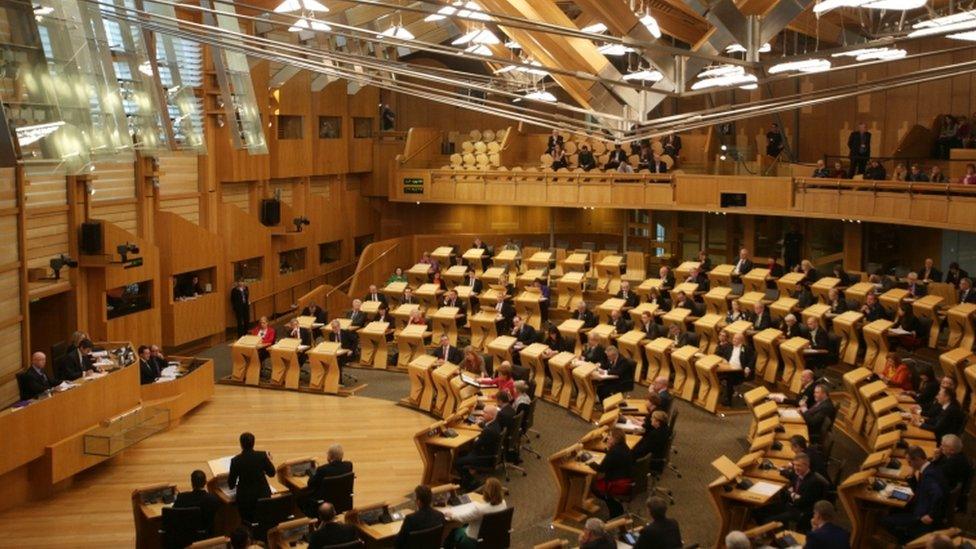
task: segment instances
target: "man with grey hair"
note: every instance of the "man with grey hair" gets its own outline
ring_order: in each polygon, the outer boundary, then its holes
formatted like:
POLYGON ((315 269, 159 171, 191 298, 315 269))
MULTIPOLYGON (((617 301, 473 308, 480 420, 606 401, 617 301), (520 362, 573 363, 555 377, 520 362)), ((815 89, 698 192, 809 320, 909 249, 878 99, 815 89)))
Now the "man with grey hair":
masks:
POLYGON ((606 530, 604 522, 597 518, 590 518, 585 522, 584 529, 579 538, 580 549, 615 549, 617 545, 612 536, 606 530))
POLYGON ((494 405, 487 405, 482 411, 482 431, 473 442, 469 452, 455 460, 455 468, 461 476, 462 488, 469 491, 475 488, 472 469, 489 465, 495 460, 502 442, 503 428, 502 422, 498 418, 498 407, 494 405))
POLYGON ((309 501, 311 507, 305 510, 308 517, 315 518, 318 514, 318 509, 315 504, 319 501, 327 499, 323 492, 328 484, 325 480, 353 473, 353 463, 344 460, 344 450, 340 444, 332 444, 327 451, 327 463, 321 465, 315 469, 314 474, 308 479, 308 487, 312 495, 309 501))
POLYGON ((973 475, 973 467, 969 460, 963 452, 963 443, 961 438, 954 434, 947 434, 942 437, 939 447, 935 450, 931 463, 933 469, 940 471, 945 479, 949 490, 961 485, 961 491, 956 511, 965 512, 971 483, 973 475))
POLYGON ((664 376, 659 376, 653 381, 649 390, 658 394, 661 400, 659 408, 664 411, 670 414, 671 409, 673 402, 673 397, 669 391, 669 386, 670 382, 668 377, 664 376))
POLYGON ((751 549, 752 545, 748 537, 741 531, 736 530, 728 533, 725 538, 725 543, 726 549, 751 549))
POLYGON ((602 401, 614 394, 632 391, 634 386, 634 374, 636 366, 634 361, 621 355, 615 346, 608 346, 606 350, 607 366, 605 370, 601 369, 596 377, 600 380, 597 386, 598 397, 602 401))
POLYGON ((38 397, 51 389, 56 383, 47 374, 45 370, 46 364, 46 355, 42 352, 35 352, 31 357, 31 364, 26 370, 18 375, 18 380, 20 384, 20 396, 21 400, 30 400, 38 397))

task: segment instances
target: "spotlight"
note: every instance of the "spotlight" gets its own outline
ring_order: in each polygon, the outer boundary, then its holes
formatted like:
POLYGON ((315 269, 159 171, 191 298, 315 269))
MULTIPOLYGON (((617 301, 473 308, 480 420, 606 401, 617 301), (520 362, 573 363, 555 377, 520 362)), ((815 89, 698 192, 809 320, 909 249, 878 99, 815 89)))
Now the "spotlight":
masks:
POLYGON ((311 224, 307 217, 302 216, 294 218, 292 222, 295 226, 296 232, 301 232, 303 227, 311 224))
POLYGON ((124 263, 128 261, 128 254, 139 254, 139 249, 137 245, 126 242, 126 243, 118 245, 116 249, 121 258, 121 262, 124 263))
POLYGON ((724 145, 724 144, 720 146, 720 150, 723 151, 727 151, 728 149, 727 145, 724 145))
POLYGON ((719 158, 722 162, 723 161, 727 160, 727 156, 725 154, 721 154, 719 158))
POLYGON ((49 265, 54 274, 54 280, 60 280, 60 272, 63 267, 78 268, 78 261, 71 259, 67 254, 61 254, 57 257, 53 258, 49 261, 49 265))

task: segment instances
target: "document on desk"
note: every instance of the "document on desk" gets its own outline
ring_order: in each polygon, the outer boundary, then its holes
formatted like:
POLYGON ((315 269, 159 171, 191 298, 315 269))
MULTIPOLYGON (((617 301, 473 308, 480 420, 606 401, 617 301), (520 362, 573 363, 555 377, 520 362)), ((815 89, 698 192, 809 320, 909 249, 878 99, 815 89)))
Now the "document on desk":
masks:
POLYGON ((633 433, 642 430, 642 426, 628 420, 621 423, 616 423, 615 427, 626 433, 633 433))
POLYGON ((779 417, 784 420, 796 420, 798 421, 802 419, 802 415, 797 408, 783 408, 778 410, 779 417))
POLYGON ((213 476, 228 473, 233 456, 227 456, 210 460, 207 462, 213 476))
POLYGON ((57 392, 61 392, 69 390, 77 386, 77 385, 63 380, 60 384, 52 389, 57 392))
POLYGON ((886 467, 882 467, 878 469, 878 474, 881 475, 895 478, 900 477, 901 469, 891 468, 886 467))
POLYGON ((494 387, 495 385, 491 383, 483 384, 479 383, 478 379, 465 373, 461 373, 460 377, 463 382, 467 384, 475 387, 482 388, 494 387))
POLYGON ((777 493, 782 487, 781 485, 759 480, 761 481, 756 481, 747 491, 765 497, 769 497, 777 493))
POLYGON ((887 330, 889 335, 894 335, 898 336, 909 335, 914 333, 903 329, 899 327, 892 327, 887 330))

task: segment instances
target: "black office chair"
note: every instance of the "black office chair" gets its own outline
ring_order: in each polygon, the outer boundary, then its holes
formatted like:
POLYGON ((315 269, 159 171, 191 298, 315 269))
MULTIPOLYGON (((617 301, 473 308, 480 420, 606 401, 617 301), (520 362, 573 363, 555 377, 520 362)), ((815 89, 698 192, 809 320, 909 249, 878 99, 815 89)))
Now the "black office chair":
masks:
POLYGON ((207 533, 201 509, 197 507, 173 508, 165 506, 162 510, 162 528, 159 532, 165 549, 182 549, 195 542, 207 538, 207 533))
POLYGON ((322 549, 360 549, 365 547, 365 542, 357 539, 352 541, 340 544, 323 546, 322 549))
POLYGON ((523 476, 527 476, 526 470, 517 464, 519 457, 519 451, 521 447, 521 442, 522 436, 520 427, 524 417, 523 412, 519 412, 514 416, 512 429, 506 429, 506 431, 502 446, 504 446, 503 456, 504 460, 505 476, 506 481, 510 480, 509 474, 509 470, 513 469, 522 473, 523 476))
POLYGON ((834 474, 828 480, 830 483, 827 493, 826 498, 831 504, 836 504, 838 493, 838 488, 844 477, 844 472, 846 465, 846 460, 840 459, 835 460, 828 460, 828 470, 832 463, 836 468, 834 474))
POLYGON ((407 546, 413 549, 439 549, 442 545, 444 525, 439 525, 423 530, 414 531, 409 534, 407 546))
POLYGON ((504 470, 506 482, 509 480, 508 472, 505 459, 505 455, 508 436, 507 429, 502 429, 501 441, 495 454, 492 458, 490 462, 482 465, 478 465, 471 467, 476 473, 490 475, 495 473, 500 469, 504 470))
POLYGON ((512 523, 514 511, 514 507, 507 507, 506 509, 491 513, 485 514, 482 519, 477 546, 478 549, 507 549, 511 544, 512 523))
POLYGON ((285 494, 263 498, 258 500, 255 511, 255 518, 256 522, 250 524, 254 538, 261 541, 266 541, 267 531, 281 523, 295 518, 293 512, 294 502, 292 494, 285 494))
POLYGON ((27 388, 26 390, 27 384, 26 379, 27 371, 17 372, 16 377, 20 401, 28 400, 33 397, 27 393, 27 388))
POLYGON ((534 415, 538 398, 533 398, 529 405, 521 407, 521 413, 524 415, 520 430, 522 443, 521 449, 530 454, 534 455, 537 459, 541 459, 541 454, 534 449, 531 445, 530 433, 534 433, 537 439, 541 437, 540 433, 532 428, 534 424, 534 415))
POLYGON ((651 475, 651 462, 653 458, 652 454, 648 454, 634 461, 631 468, 631 483, 626 493, 615 498, 625 505, 623 506, 628 509, 628 514, 634 515, 630 508, 634 501, 643 501, 642 495, 647 492, 651 475))
POLYGON ((672 449, 676 434, 675 426, 678 413, 676 408, 672 413, 669 426, 670 430, 667 443, 664 450, 662 457, 651 457, 649 464, 649 470, 650 478, 652 482, 650 487, 654 492, 659 494, 666 498, 672 506, 675 502, 672 490, 659 484, 665 470, 670 470, 678 479, 682 478, 682 475, 676 466, 672 463, 671 458, 676 452, 672 449))
POLYGON ((353 508, 355 474, 352 471, 346 474, 323 478, 316 492, 312 497, 312 501, 315 515, 308 515, 313 518, 316 518, 319 505, 324 502, 328 502, 332 504, 335 510, 336 514, 341 514, 353 508))

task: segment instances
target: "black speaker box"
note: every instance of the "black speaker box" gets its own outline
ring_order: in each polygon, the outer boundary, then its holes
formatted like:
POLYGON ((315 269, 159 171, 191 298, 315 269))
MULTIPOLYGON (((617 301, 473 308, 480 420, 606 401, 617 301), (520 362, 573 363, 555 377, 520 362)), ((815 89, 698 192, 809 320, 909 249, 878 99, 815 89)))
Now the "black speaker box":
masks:
POLYGON ((275 199, 263 199, 261 203, 261 223, 267 226, 277 226, 280 222, 280 217, 281 213, 280 208, 280 202, 275 199))
POLYGON ((79 246, 82 255, 98 255, 104 253, 103 228, 101 221, 82 222, 79 246))

